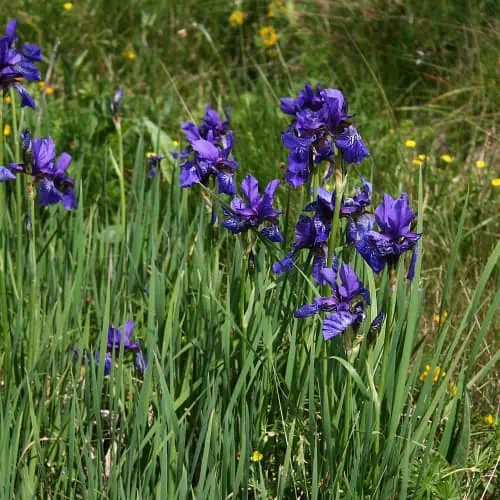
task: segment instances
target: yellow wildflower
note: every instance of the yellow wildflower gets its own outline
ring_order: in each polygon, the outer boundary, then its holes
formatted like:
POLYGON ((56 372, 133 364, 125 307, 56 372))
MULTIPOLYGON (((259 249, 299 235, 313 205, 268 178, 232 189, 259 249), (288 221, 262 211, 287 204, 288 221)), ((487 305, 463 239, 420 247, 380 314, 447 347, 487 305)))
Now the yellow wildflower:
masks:
POLYGON ((405 146, 410 149, 414 149, 416 146, 416 141, 411 139, 409 139, 405 141, 405 146))
POLYGON ((440 157, 440 158, 442 161, 449 164, 453 162, 453 160, 454 160, 452 156, 448 154, 445 154, 440 157))
POLYGON ((157 153, 155 152, 148 152, 147 151, 146 156, 147 159, 157 156, 157 153))
POLYGON ((252 454, 250 458, 251 461, 254 462, 258 462, 262 460, 263 456, 263 454, 257 450, 255 450, 252 454))
POLYGON ((268 10, 268 17, 275 17, 280 14, 286 12, 286 7, 283 1, 281 0, 272 0, 269 5, 268 10))
POLYGON ((475 164, 477 168, 483 169, 486 165, 485 161, 481 160, 477 160, 475 164))
POLYGON ((452 397, 454 397, 456 396, 458 392, 458 388, 456 384, 454 382, 450 382, 448 385, 448 389, 447 390, 448 394, 452 397))
POLYGON ((275 46, 279 38, 274 27, 270 26, 262 26, 259 31, 259 35, 261 39, 264 46, 269 47, 275 46))
POLYGON ((494 424, 494 417, 490 414, 486 416, 485 416, 483 420, 483 421, 485 424, 490 426, 494 424))
POLYGON ((65 2, 63 5, 64 10, 68 11, 72 10, 73 6, 74 5, 70 2, 65 2))
POLYGON ((9 124, 5 124, 3 130, 3 135, 6 137, 11 135, 12 129, 10 125, 9 124))
POLYGON ((244 21, 245 15, 244 11, 238 10, 234 10, 231 14, 229 18, 229 23, 232 25, 242 25, 244 21))
POLYGON ((447 311, 443 311, 443 312, 440 316, 438 313, 434 314, 433 321, 434 319, 434 322, 440 325, 444 324, 444 323, 446 320, 448 315, 447 311))
POLYGON ((494 187, 500 187, 500 178, 495 178, 491 180, 491 185, 494 187))
POLYGON ((422 160, 418 159, 413 159, 412 162, 412 164, 418 167, 421 167, 422 166, 424 162, 422 160))
POLYGON ((40 81, 38 82, 38 86, 41 92, 42 90, 43 92, 45 85, 44 81, 40 81))
POLYGON ((430 369, 430 365, 426 364, 428 365, 425 365, 424 370, 419 377, 420 381, 424 382, 426 379, 430 369))
POLYGON ((124 52, 124 56, 131 61, 134 61, 137 57, 135 50, 131 49, 126 49, 124 52))
POLYGON ((10 104, 12 101, 12 100, 10 96, 6 96, 4 97, 4 101, 6 104, 10 104))
POLYGON ((179 146, 179 141, 175 140, 174 141, 173 139, 172 144, 174 148, 178 148, 179 146))
POLYGON ((424 161, 429 160, 429 156, 424 154, 420 154, 416 157, 423 162, 424 161))

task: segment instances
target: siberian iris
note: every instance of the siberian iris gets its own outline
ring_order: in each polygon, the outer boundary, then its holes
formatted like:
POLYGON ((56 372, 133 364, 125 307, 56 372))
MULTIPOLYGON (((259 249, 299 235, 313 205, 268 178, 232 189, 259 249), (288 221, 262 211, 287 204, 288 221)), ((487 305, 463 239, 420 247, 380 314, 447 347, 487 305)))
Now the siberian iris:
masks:
MULTIPOLYGON (((348 108, 342 92, 336 89, 323 89, 319 84, 315 90, 307 83, 295 99, 291 97, 282 98, 280 107, 283 112, 295 118, 287 131, 282 136, 284 146, 290 150, 288 160, 288 168, 285 176, 289 184, 295 188, 308 182, 311 174, 311 166, 326 160, 332 162, 336 147, 347 163, 359 163, 370 154, 356 129, 349 121, 348 108)), ((324 178, 331 175, 331 167, 324 178)))
POLYGON ((71 210, 77 206, 77 202, 74 187, 74 180, 65 174, 71 163, 72 157, 64 151, 56 161, 55 154, 55 143, 51 137, 32 139, 28 129, 21 134, 24 157, 24 163, 12 163, 6 167, 0 167, 0 182, 15 179, 17 174, 31 175, 33 179, 39 182, 40 201, 43 206, 55 204, 61 202, 66 210, 71 210))
POLYGON ((34 44, 24 44, 19 48, 16 47, 17 39, 16 33, 17 21, 14 19, 8 22, 6 29, 6 34, 0 38, 0 87, 5 95, 10 88, 15 88, 19 93, 21 97, 21 106, 36 107, 34 100, 20 82, 24 79, 28 81, 34 81, 41 80, 40 72, 34 63, 42 61, 41 48, 34 44))
POLYGON ((273 271, 277 274, 281 274, 292 269, 294 261, 299 251, 308 248, 312 257, 312 274, 316 280, 320 280, 320 272, 326 262, 328 250, 328 239, 330 231, 330 225, 323 222, 317 217, 302 216, 300 216, 295 228, 295 239, 290 252, 285 255, 284 259, 273 264, 273 271))
POLYGON ((180 164, 181 172, 179 179, 181 187, 190 187, 197 183, 207 185, 210 177, 216 177, 218 192, 232 195, 236 193, 234 177, 234 173, 238 166, 237 162, 232 159, 231 154, 234 143, 233 134, 229 128, 230 122, 229 110, 226 110, 226 120, 222 120, 217 112, 208 105, 202 122, 199 126, 191 122, 184 122, 181 127, 189 144, 180 154, 180 158, 184 161, 180 164))
POLYGON ((375 210, 375 219, 380 231, 373 230, 373 223, 367 223, 362 226, 348 228, 348 239, 353 242, 358 251, 374 272, 378 273, 383 270, 386 265, 390 268, 394 268, 397 264, 401 255, 408 251, 413 250, 412 257, 408 273, 408 279, 413 279, 417 253, 417 244, 422 234, 409 230, 416 217, 409 204, 407 194, 403 193, 397 200, 385 193, 383 201, 375 210))
POLYGON ((312 316, 322 312, 332 313, 323 320, 322 332, 324 339, 328 340, 343 333, 351 326, 355 330, 365 318, 364 309, 366 304, 370 304, 369 292, 362 285, 355 272, 348 264, 342 263, 339 273, 336 259, 335 257, 333 267, 320 269, 319 278, 315 280, 320 284, 328 284, 333 292, 330 297, 317 297, 312 304, 307 304, 298 309, 294 315, 297 319, 312 316))
POLYGON ((276 179, 270 182, 261 196, 259 192, 259 184, 256 178, 249 174, 242 180, 241 188, 246 201, 238 197, 233 198, 231 205, 231 211, 223 210, 228 217, 224 222, 223 226, 235 234, 247 231, 252 228, 256 229, 263 224, 267 223, 266 227, 262 230, 261 234, 272 242, 283 243, 283 238, 278 228, 277 222, 277 218, 282 212, 273 208, 275 193, 280 181, 276 179))

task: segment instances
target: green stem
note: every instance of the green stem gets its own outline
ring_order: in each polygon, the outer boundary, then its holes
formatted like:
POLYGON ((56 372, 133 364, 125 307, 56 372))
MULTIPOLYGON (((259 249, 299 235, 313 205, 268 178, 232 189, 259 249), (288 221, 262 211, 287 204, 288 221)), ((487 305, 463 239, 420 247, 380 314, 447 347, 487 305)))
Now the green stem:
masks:
POLYGON ((340 223, 340 213, 341 203, 347 179, 347 175, 343 178, 343 164, 340 169, 335 169, 335 203, 332 224, 328 245, 328 267, 332 267, 337 241, 337 235, 339 231, 340 223))
MULTIPOLYGON (((17 245, 17 285, 19 290, 22 291, 22 278, 24 266, 23 237, 23 203, 22 182, 16 182, 16 223, 17 245)), ((19 136, 16 108, 16 96, 13 88, 10 94, 11 99, 12 127, 14 142, 15 161, 19 163, 21 159, 20 157, 19 136)))
POLYGON ((120 182, 120 202, 121 222, 123 233, 124 240, 126 236, 126 207, 125 184, 125 169, 124 162, 123 139, 121 125, 119 122, 115 122, 115 124, 118 136, 119 154, 119 166, 121 175, 119 180, 120 182))

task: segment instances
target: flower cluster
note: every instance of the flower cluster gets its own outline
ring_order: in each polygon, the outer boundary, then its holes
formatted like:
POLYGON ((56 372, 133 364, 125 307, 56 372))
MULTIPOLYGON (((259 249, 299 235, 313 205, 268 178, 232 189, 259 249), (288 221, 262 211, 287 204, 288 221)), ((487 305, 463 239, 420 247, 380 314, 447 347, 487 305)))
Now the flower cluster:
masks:
MULTIPOLYGON (((288 166, 285 177, 288 182, 294 189, 310 181, 312 167, 326 160, 332 165, 336 147, 346 163, 359 163, 370 154, 361 137, 354 126, 349 122, 348 107, 342 92, 336 89, 323 89, 319 84, 315 90, 307 83, 295 99, 291 97, 282 98, 280 107, 283 112, 294 117, 293 122, 282 137, 284 146, 289 149, 288 166)), ((327 171, 324 179, 328 178, 332 172, 331 166, 327 171)))
POLYGON ((229 130, 230 120, 229 112, 226 110, 226 121, 222 120, 217 112, 207 105, 206 112, 202 124, 198 125, 191 122, 184 122, 181 127, 189 144, 181 153, 180 157, 183 161, 180 166, 181 168, 180 183, 183 188, 189 187, 197 183, 207 185, 211 176, 216 178, 218 192, 232 195, 236 193, 234 174, 238 166, 237 162, 233 160, 231 154, 234 142, 233 133, 229 130))
MULTIPOLYGON (((416 217, 404 192, 397 200, 386 193, 372 215, 369 211, 372 203, 372 185, 364 177, 350 194, 346 188, 351 164, 358 164, 370 154, 351 121, 344 96, 339 90, 317 86, 315 90, 307 83, 296 98, 288 97, 281 99, 281 111, 293 117, 293 121, 281 139, 289 151, 286 181, 295 188, 310 182, 314 168, 325 160, 327 167, 321 183, 313 183, 314 198, 304 208, 295 226, 295 235, 291 250, 280 260, 273 264, 273 271, 279 275, 292 270, 302 250, 308 250, 312 277, 321 286, 329 286, 332 291, 329 297, 317 297, 312 304, 307 304, 296 310, 295 317, 302 318, 325 312, 330 313, 323 322, 323 336, 326 341, 350 329, 356 330, 365 317, 365 307, 370 304, 370 295, 354 271, 345 261, 346 252, 342 253, 344 262, 339 266, 335 253, 336 248, 351 245, 375 273, 380 273, 386 267, 393 270, 404 253, 411 251, 412 255, 407 279, 413 279, 417 256, 418 242, 422 235, 412 230, 416 217), (335 171, 335 190, 331 191, 321 186, 335 171), (345 229, 345 244, 336 239, 342 225, 345 229)), ((233 135, 229 128, 229 112, 225 121, 208 106, 201 126, 188 122, 181 125, 189 145, 180 153, 181 163, 180 185, 185 188, 200 183, 207 185, 210 177, 215 175, 219 193, 236 194, 234 178, 237 164, 230 156, 233 144, 233 135)), ((283 243, 283 238, 278 228, 277 219, 282 212, 273 207, 279 179, 272 180, 261 194, 258 180, 249 173, 241 184, 242 197, 234 196, 229 207, 222 207, 226 218, 222 225, 234 234, 255 230, 272 242, 283 243)), ((384 303, 367 333, 370 343, 385 320, 384 303)))
POLYGON ((55 143, 51 137, 33 139, 28 129, 21 134, 24 163, 12 163, 5 167, 0 165, 0 182, 15 180, 18 174, 30 175, 34 181, 38 181, 39 185, 40 201, 43 206, 55 204, 60 202, 67 211, 77 207, 77 202, 74 187, 74 180, 65 174, 71 163, 72 157, 64 151, 56 160, 55 143))
POLYGON ((139 342, 132 342, 131 337, 134 326, 134 322, 130 320, 125 323, 123 330, 123 334, 121 329, 112 327, 114 325, 109 325, 108 331, 106 352, 103 357, 100 352, 96 352, 95 357, 96 364, 99 365, 102 359, 104 363, 104 375, 109 375, 114 358, 118 353, 122 345, 125 354, 131 353, 135 353, 135 366, 138 373, 143 375, 148 365, 147 360, 143 353, 139 342))
POLYGON ((21 107, 27 106, 33 108, 37 107, 33 99, 21 83, 23 79, 27 81, 36 81, 41 80, 40 72, 34 63, 42 61, 42 56, 40 47, 34 44, 24 44, 18 48, 16 46, 18 41, 16 33, 17 25, 17 20, 14 19, 8 22, 5 35, 0 38, 0 87, 5 95, 10 88, 15 88, 19 93, 21 97, 21 107))
MULTIPOLYGON (((312 275, 318 282, 320 278, 320 271, 326 264, 328 249, 328 241, 330 236, 331 224, 335 207, 335 193, 319 187, 316 200, 307 205, 304 210, 309 212, 314 211, 313 217, 301 214, 295 228, 295 239, 290 252, 285 255, 284 259, 274 264, 273 269, 276 274, 281 274, 292 269, 299 251, 303 249, 309 249, 312 256, 312 275)), ((372 185, 362 177, 362 186, 354 189, 353 195, 349 197, 343 197, 340 208, 340 217, 349 217, 350 222, 362 226, 366 224, 365 210, 371 203, 372 185)))

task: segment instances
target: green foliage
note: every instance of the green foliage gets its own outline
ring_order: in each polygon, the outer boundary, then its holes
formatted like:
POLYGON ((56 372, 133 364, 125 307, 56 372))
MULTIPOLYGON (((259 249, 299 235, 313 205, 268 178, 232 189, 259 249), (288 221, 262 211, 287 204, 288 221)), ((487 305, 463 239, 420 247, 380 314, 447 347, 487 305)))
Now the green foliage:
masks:
MULTIPOLYGON (((495 84, 499 10, 496 2, 392 2, 377 0, 344 3, 287 1, 284 13, 269 19, 267 2, 243 1, 241 8, 248 14, 241 28, 227 23, 234 6, 227 2, 148 0, 74 2, 72 11, 65 11, 61 2, 12 1, 6 14, 19 17, 22 37, 41 44, 46 55, 61 37, 52 82, 55 93, 46 97, 39 133, 53 135, 60 151, 67 150, 75 157, 71 170, 77 179, 79 208, 68 214, 59 207, 36 208, 31 239, 22 223, 29 204, 24 187, 1 185, 0 269, 0 497, 89 498, 473 498, 493 491, 498 454, 498 423, 486 424, 483 416, 495 413, 495 372, 498 362, 498 276, 499 260, 497 195, 490 183, 498 147, 492 133, 498 125, 498 94, 495 84), (400 278, 389 300, 389 316, 371 345, 367 340, 368 330, 381 305, 388 276, 375 277, 355 254, 345 250, 375 300, 360 330, 360 344, 322 341, 319 320, 295 321, 292 314, 310 295, 307 261, 293 274, 277 280, 269 268, 281 251, 257 242, 252 269, 246 240, 209 224, 214 199, 197 188, 187 192, 178 188, 176 164, 170 156, 153 182, 147 178, 146 151, 170 153, 181 139, 179 122, 200 116, 205 102, 231 107, 241 176, 252 171, 263 183, 280 176, 287 155, 279 139, 288 121, 279 113, 278 96, 294 94, 305 80, 342 87, 373 155, 355 172, 374 179, 375 193, 408 191, 418 209, 423 249, 413 284, 400 278), (150 366, 141 378, 121 354, 109 377, 94 362, 94 353, 105 348, 108 323, 121 326, 130 317, 136 322, 135 336, 144 344, 150 366), (124 161, 120 160, 119 141, 109 113, 109 99, 117 85, 125 86, 123 125, 124 161), (273 25, 281 36, 278 46, 267 50, 258 39, 258 28, 273 25), (412 164, 418 154, 429 155, 420 169, 412 164), (444 153, 455 157, 449 166, 440 159, 444 153), (405 148, 407 138, 416 140, 416 150, 405 148), (480 157, 487 161, 485 170, 474 167, 480 157), (120 192, 120 179, 126 190, 125 207, 120 192)), ((285 230, 289 241, 302 203, 301 193, 282 188, 280 205, 290 209, 285 230)), ((16 158, 16 143, 11 135, 2 142, 5 163, 16 158)), ((24 111, 19 125, 36 128, 37 116, 24 111)), ((4 104, 3 123, 13 123, 12 107, 4 104)))

